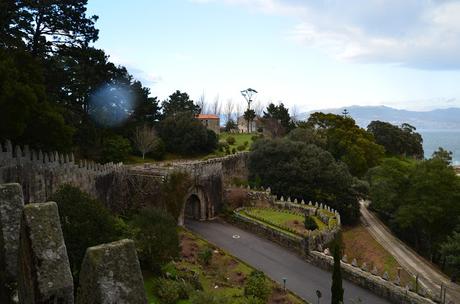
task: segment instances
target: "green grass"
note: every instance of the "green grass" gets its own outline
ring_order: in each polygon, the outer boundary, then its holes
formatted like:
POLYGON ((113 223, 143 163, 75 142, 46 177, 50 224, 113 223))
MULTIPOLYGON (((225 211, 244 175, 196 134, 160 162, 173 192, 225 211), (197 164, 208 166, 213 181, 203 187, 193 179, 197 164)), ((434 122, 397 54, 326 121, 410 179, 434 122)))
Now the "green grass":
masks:
POLYGON ((219 139, 219 140, 227 142, 226 141, 227 137, 231 136, 235 138, 235 143, 232 145, 230 145, 230 149, 235 148, 241 145, 244 145, 244 142, 248 141, 248 144, 245 149, 244 151, 249 151, 251 145, 253 141, 252 142, 252 137, 258 133, 225 133, 225 132, 220 134, 219 139))
MULTIPOLYGON (((186 240, 190 249, 190 242, 194 243, 198 253, 206 248, 217 249, 219 253, 214 253, 210 266, 204 266, 197 262, 197 260, 188 258, 182 258, 175 263, 177 269, 185 269, 195 271, 198 275, 205 292, 210 292, 235 299, 243 296, 244 292, 244 286, 242 282, 238 283, 226 280, 227 277, 234 277, 236 273, 240 273, 247 277, 254 269, 247 264, 200 238, 190 232, 185 230, 181 230, 181 245, 187 246, 184 240, 186 240), (219 288, 214 288, 216 284, 219 288)), ((149 304, 160 304, 153 292, 153 286, 155 278, 152 273, 144 272, 144 284, 149 304)), ((285 303, 300 304, 304 302, 291 293, 283 296, 290 301, 285 303)), ((267 278, 270 285, 274 289, 280 287, 276 283, 267 278)), ((188 304, 189 300, 181 300, 175 304, 188 304)))
MULTIPOLYGON (((264 208, 252 208, 246 211, 249 215, 253 214, 259 217, 265 218, 278 225, 283 226, 287 225, 288 222, 297 221, 303 224, 304 220, 304 216, 300 214, 296 214, 280 211, 274 209, 264 208)), ((326 226, 318 217, 312 216, 318 226, 319 230, 326 228, 326 226)))

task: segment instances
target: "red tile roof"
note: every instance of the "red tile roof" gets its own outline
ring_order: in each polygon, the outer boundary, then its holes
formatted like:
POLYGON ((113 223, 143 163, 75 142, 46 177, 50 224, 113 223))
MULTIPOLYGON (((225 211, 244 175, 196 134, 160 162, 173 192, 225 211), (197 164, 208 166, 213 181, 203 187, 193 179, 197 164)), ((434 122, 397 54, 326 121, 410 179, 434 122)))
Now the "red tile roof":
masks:
POLYGON ((216 119, 216 120, 220 118, 216 115, 210 114, 199 114, 198 116, 197 114, 197 119, 216 119))

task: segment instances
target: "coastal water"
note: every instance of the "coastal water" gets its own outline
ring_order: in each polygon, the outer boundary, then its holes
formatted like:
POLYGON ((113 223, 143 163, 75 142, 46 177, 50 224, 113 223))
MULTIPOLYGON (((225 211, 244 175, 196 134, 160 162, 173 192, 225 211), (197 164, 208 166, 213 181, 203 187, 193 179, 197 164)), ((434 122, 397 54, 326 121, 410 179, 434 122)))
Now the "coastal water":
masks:
POLYGON ((422 135, 423 139, 423 143, 425 158, 430 158, 433 152, 437 150, 439 146, 452 152, 453 152, 453 163, 456 165, 460 165, 460 130, 420 130, 416 130, 422 135))

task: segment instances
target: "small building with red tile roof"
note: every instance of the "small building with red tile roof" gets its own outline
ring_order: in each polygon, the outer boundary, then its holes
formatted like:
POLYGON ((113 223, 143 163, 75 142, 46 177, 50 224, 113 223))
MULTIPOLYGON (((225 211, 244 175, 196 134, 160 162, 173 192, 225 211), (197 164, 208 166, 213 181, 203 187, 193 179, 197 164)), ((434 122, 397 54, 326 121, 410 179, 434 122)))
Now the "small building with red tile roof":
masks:
POLYGON ((220 117, 216 115, 210 114, 200 114, 195 117, 202 122, 204 126, 218 134, 220 133, 220 117))

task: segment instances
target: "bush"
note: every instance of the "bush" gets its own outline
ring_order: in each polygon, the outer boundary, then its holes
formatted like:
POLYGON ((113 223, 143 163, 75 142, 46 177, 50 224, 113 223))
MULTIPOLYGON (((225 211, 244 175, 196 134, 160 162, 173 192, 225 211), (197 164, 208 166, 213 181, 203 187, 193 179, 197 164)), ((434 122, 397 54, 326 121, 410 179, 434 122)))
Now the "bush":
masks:
POLYGON ((256 135, 253 135, 251 138, 251 139, 253 142, 259 139, 260 137, 256 135))
POLYGON ((181 289, 180 285, 177 281, 161 278, 160 278, 156 280, 155 285, 155 293, 158 298, 162 304, 174 304, 180 299, 180 295, 181 289))
POLYGON ((236 148, 232 148, 232 152, 231 150, 232 154, 234 154, 236 153, 236 148))
POLYGON ((155 145, 153 149, 146 155, 156 160, 163 160, 166 153, 166 147, 164 141, 160 138, 159 138, 155 141, 155 145))
POLYGON ((223 152, 228 149, 229 149, 229 144, 227 142, 221 141, 218 144, 218 150, 222 152, 223 152))
POLYGON ((234 145, 236 141, 236 139, 232 136, 228 136, 226 139, 227 143, 230 145, 234 145))
POLYGON ((266 283, 266 278, 263 272, 255 270, 251 272, 251 273, 247 279, 244 288, 244 296, 252 296, 260 299, 264 301, 264 304, 268 300, 271 291, 269 286, 267 282, 266 283))
POLYGON ((249 144, 249 142, 247 141, 246 142, 245 140, 244 145, 246 148, 249 144))
POLYGON ((200 121, 196 119, 189 113, 183 112, 185 113, 178 113, 174 116, 170 116, 161 121, 159 127, 159 135, 165 143, 167 151, 184 155, 194 155, 202 153, 208 153, 213 151, 217 148, 218 140, 217 135, 212 131, 207 129, 200 121))
POLYGON ((237 148, 238 151, 244 151, 246 148, 247 147, 243 145, 239 145, 237 148))
POLYGON ((128 233, 128 226, 121 220, 112 215, 108 209, 103 206, 100 202, 89 197, 89 195, 76 188, 69 185, 64 185, 49 199, 56 202, 58 206, 61 225, 72 272, 75 282, 78 282, 80 267, 87 248, 93 246, 114 241, 125 237, 128 233))
POLYGON ((198 254, 198 257, 201 264, 205 266, 209 266, 212 260, 212 258, 213 254, 211 249, 207 248, 206 248, 198 254))
POLYGON ((305 228, 305 229, 310 230, 315 230, 319 228, 313 217, 309 216, 305 216, 304 224, 305 228))
POLYGON ((102 151, 101 161, 106 163, 108 162, 112 162, 116 163, 125 161, 128 157, 131 152, 131 146, 129 140, 119 135, 113 135, 104 141, 102 151))
POLYGON ((134 232, 134 237, 138 251, 140 261, 143 268, 151 270, 157 273, 161 273, 161 267, 172 260, 179 257, 179 239, 176 227, 176 222, 174 218, 165 211, 153 208, 149 208, 143 210, 133 217, 132 223, 134 232))

